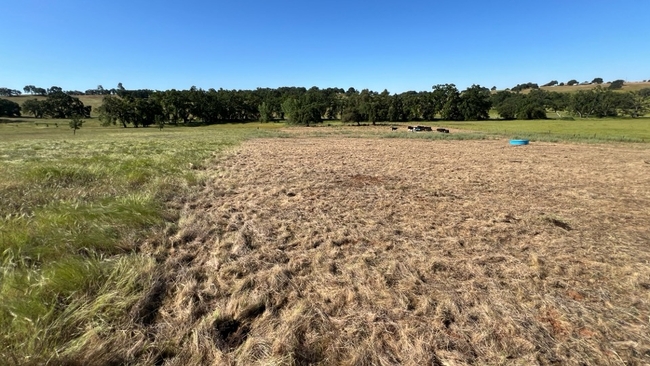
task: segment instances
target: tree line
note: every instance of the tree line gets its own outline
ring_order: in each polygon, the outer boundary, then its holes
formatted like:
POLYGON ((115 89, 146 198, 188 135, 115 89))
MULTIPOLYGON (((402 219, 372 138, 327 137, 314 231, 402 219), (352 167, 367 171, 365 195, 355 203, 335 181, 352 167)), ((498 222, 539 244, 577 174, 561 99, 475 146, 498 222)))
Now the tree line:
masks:
POLYGON ((69 95, 75 96, 82 95, 116 95, 125 89, 120 82, 116 88, 106 89, 101 85, 99 85, 94 89, 87 89, 86 91, 72 90, 68 90, 64 91, 61 87, 53 86, 46 88, 39 87, 32 85, 27 85, 24 87, 22 92, 16 89, 0 88, 0 96, 19 96, 23 94, 26 94, 38 96, 45 96, 56 93, 63 92, 69 95))
POLYGON ((90 118, 91 110, 91 106, 85 106, 81 100, 62 91, 49 93, 45 100, 30 99, 23 102, 22 106, 15 102, 4 99, 0 99, 0 116, 11 117, 20 117, 23 113, 30 114, 36 118, 42 118, 46 117, 55 118, 68 118, 77 117, 90 118))
MULTIPOLYGON (((69 95, 120 95, 128 91, 124 87, 121 81, 116 88, 107 89, 100 85, 93 89, 88 89, 84 91, 74 90, 70 90, 64 91, 61 87, 53 86, 46 88, 39 87, 32 85, 26 85, 23 89, 23 93, 20 90, 0 87, 0 96, 12 97, 13 96, 19 96, 23 94, 27 94, 39 96, 46 96, 54 93, 63 92, 69 95)), ((581 83, 574 79, 570 80, 566 83, 553 80, 541 86, 543 87, 557 86, 590 85, 595 84, 599 85, 604 83, 603 78, 597 77, 590 82, 586 81, 581 83)), ((517 92, 528 89, 538 89, 540 85, 530 82, 529 83, 519 84, 507 90, 517 92)), ((608 82, 608 88, 612 90, 621 89, 624 84, 624 80, 619 79, 614 81, 608 82)), ((494 86, 489 90, 494 91, 498 89, 494 86)), ((150 89, 146 91, 152 92, 150 89)))
MULTIPOLYGON (((595 84, 598 85, 603 84, 604 82, 603 78, 597 77, 592 80, 591 82, 587 81, 580 83, 576 79, 572 79, 565 83, 554 80, 542 85, 542 87, 562 86, 591 85, 595 84)), ((540 87, 535 83, 530 82, 523 84, 519 84, 509 90, 515 91, 519 91, 527 89, 537 89, 540 87)), ((621 79, 619 79, 606 83, 609 84, 607 88, 611 90, 617 90, 622 88, 625 82, 621 79)))
POLYGON ((237 121, 263 121, 284 120, 291 124, 308 125, 334 119, 360 124, 367 123, 433 120, 437 119, 455 121, 484 120, 490 117, 489 112, 493 107, 502 119, 545 119, 548 112, 554 112, 559 117, 563 117, 562 113, 569 113, 581 118, 626 116, 640 117, 647 113, 650 102, 650 87, 637 92, 620 93, 601 86, 571 94, 534 89, 527 93, 507 91, 493 92, 476 84, 460 92, 454 84, 442 84, 433 86, 431 91, 390 94, 387 90, 377 92, 366 89, 359 91, 353 88, 345 90, 338 88, 317 88, 285 87, 276 89, 262 88, 251 90, 200 89, 157 91, 125 91, 120 95, 104 97, 104 103, 98 110, 100 120, 106 125, 117 124, 133 127, 166 124, 186 124, 195 120, 207 123, 219 123, 237 121))
MULTIPOLYGON (((539 89, 535 83, 522 84, 516 90, 494 91, 478 85, 473 85, 461 91, 453 84, 434 85, 430 91, 411 91, 391 95, 387 90, 379 91, 333 88, 301 87, 261 88, 250 90, 198 89, 155 91, 146 89, 127 90, 120 83, 114 92, 97 87, 96 92, 104 95, 102 104, 96 111, 102 124, 141 127, 170 124, 176 125, 199 121, 209 124, 239 121, 268 121, 283 120, 291 124, 308 125, 334 119, 360 124, 365 123, 433 120, 437 119, 455 121, 488 119, 493 108, 502 119, 543 119, 551 111, 562 117, 564 112, 581 118, 624 116, 639 117, 647 113, 650 99, 650 87, 634 92, 618 92, 602 86, 569 94, 539 89)), ((91 109, 74 96, 57 87, 47 88, 45 100, 28 99, 21 105, 5 99, 0 101, 0 116, 20 116, 21 112, 39 118, 70 118, 74 116, 89 117, 91 109)))
POLYGON ((351 87, 346 91, 340 88, 321 88, 284 87, 275 89, 261 88, 254 90, 204 90, 200 89, 157 91, 144 95, 135 92, 105 97, 102 106, 98 109, 99 119, 104 125, 145 126, 156 124, 186 124, 195 120, 207 123, 219 123, 235 121, 263 121, 284 120, 291 124, 309 125, 327 120, 340 119, 345 122, 370 122, 432 120, 438 118, 450 120, 480 120, 489 118, 489 111, 491 107, 490 91, 486 88, 475 85, 461 92, 453 84, 435 85, 431 92, 409 92, 391 95, 386 89, 380 93, 366 89, 359 91, 351 87))
POLYGON ((598 86, 589 90, 581 90, 574 93, 564 93, 534 89, 525 94, 516 92, 500 91, 492 94, 492 103, 499 116, 504 119, 545 119, 547 112, 555 112, 559 118, 563 117, 562 113, 567 113, 580 118, 596 117, 597 118, 608 117, 627 116, 635 118, 644 116, 650 109, 650 88, 645 88, 638 91, 621 93, 612 91, 614 89, 598 86))

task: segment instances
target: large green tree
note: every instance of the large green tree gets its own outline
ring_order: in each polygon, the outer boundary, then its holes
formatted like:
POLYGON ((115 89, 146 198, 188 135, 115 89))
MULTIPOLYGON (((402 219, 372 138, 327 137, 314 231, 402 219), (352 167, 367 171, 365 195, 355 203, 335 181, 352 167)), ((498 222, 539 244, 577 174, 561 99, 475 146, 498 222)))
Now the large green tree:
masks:
POLYGON ((528 94, 510 93, 512 92, 503 91, 498 93, 492 98, 495 103, 495 107, 501 118, 506 119, 521 119, 525 120, 536 119, 542 119, 546 118, 545 101, 544 97, 546 92, 540 91, 535 91, 528 94))
POLYGON ((610 84, 608 88, 610 90, 616 90, 621 89, 624 85, 625 81, 620 79, 612 82, 610 84))
POLYGON ((591 90, 578 91, 571 96, 569 107, 572 112, 582 118, 595 117, 606 117, 615 116, 618 114, 617 109, 620 99, 618 94, 608 89, 605 89, 599 86, 591 90))
POLYGON ((489 118, 489 111, 492 105, 490 96, 490 91, 486 88, 482 87, 479 85, 472 85, 472 86, 463 91, 460 96, 459 108, 464 120, 484 120, 489 118))
POLYGON ((32 114, 36 118, 43 118, 43 117, 47 111, 47 103, 44 101, 40 101, 36 99, 31 99, 25 101, 22 105, 22 109, 25 113, 32 114))
POLYGON ((289 124, 295 124, 308 126, 313 123, 317 123, 322 122, 321 114, 317 104, 310 102, 308 98, 289 98, 282 103, 282 109, 289 124))
POLYGON ((499 114, 500 117, 508 120, 517 118, 517 113, 519 106, 522 102, 525 96, 521 94, 517 94, 507 91, 499 91, 492 97, 495 108, 499 114))
POLYGON ((439 84, 434 86, 430 96, 432 105, 431 114, 436 113, 440 114, 440 117, 445 120, 463 120, 463 116, 459 109, 460 97, 460 93, 454 84, 439 84))
POLYGON ((145 127, 155 124, 157 119, 163 118, 164 112, 162 106, 154 99, 150 98, 142 99, 138 98, 130 101, 134 110, 134 117, 132 121, 134 127, 142 126, 145 127))
POLYGON ((404 110, 402 99, 402 96, 398 95, 394 95, 391 99, 388 111, 388 120, 391 121, 397 122, 406 120, 406 116, 404 110))
POLYGON ((107 96, 103 98, 103 103, 98 109, 100 123, 105 126, 120 124, 125 128, 135 120, 135 110, 127 101, 119 97, 113 96, 107 96))
POLYGON ((19 104, 15 102, 8 100, 4 99, 0 99, 0 116, 7 117, 17 117, 21 116, 21 109, 19 104))
POLYGON ((57 86, 51 86, 51 87, 47 89, 47 93, 50 94, 63 93, 63 89, 61 87, 57 86))
POLYGON ((539 88, 538 84, 530 82, 526 83, 517 85, 511 89, 514 92, 519 92, 528 89, 537 89, 539 88))
POLYGON ((642 93, 638 92, 631 92, 618 95, 619 101, 618 106, 623 114, 635 118, 641 117, 645 115, 650 109, 650 101, 648 97, 644 97, 642 93))
POLYGON ((153 93, 152 98, 154 99, 160 104, 163 109, 163 118, 173 124, 178 124, 179 122, 188 123, 191 115, 191 103, 190 96, 188 91, 180 91, 173 89, 168 91, 153 93))
POLYGON ((10 97, 14 96, 18 96, 22 94, 19 90, 2 87, 0 87, 0 96, 10 97))
POLYGON ((91 107, 89 106, 84 106, 83 102, 79 99, 62 92, 53 92, 47 96, 45 102, 46 110, 45 114, 53 118, 70 118, 75 115, 78 115, 84 117, 90 117, 91 107))
POLYGON ((47 90, 44 88, 38 87, 34 87, 32 90, 33 94, 41 96, 46 96, 47 94, 47 90))
POLYGON ((562 117, 561 112, 567 110, 570 102, 570 95, 566 93, 550 92, 549 94, 547 108, 551 110, 556 113, 558 117, 562 117))
POLYGON ((440 108, 440 115, 443 120, 464 120, 463 115, 460 110, 460 101, 461 103, 460 93, 454 84, 445 84, 443 85, 435 85, 433 88, 433 96, 436 103, 440 108))

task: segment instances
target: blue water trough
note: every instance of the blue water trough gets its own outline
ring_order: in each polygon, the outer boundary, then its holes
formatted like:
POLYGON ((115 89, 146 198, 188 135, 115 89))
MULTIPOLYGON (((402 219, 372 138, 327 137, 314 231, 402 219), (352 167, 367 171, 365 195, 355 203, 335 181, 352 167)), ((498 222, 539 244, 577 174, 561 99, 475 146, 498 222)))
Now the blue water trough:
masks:
POLYGON ((520 145, 527 145, 529 144, 529 140, 512 139, 511 141, 510 139, 510 144, 513 145, 519 146, 520 145))

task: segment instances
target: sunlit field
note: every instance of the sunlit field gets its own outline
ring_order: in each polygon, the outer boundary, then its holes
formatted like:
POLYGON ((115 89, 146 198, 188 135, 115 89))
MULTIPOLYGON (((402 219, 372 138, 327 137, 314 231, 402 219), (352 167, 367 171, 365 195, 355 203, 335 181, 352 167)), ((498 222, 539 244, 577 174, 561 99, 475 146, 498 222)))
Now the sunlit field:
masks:
POLYGON ((169 205, 175 197, 187 195, 201 183, 205 160, 253 136, 267 136, 268 126, 223 126, 216 128, 119 129, 98 127, 96 121, 90 121, 74 136, 65 121, 44 120, 37 125, 30 123, 0 124, 0 250, 2 261, 0 284, 0 358, 18 363, 31 362, 37 364, 56 355, 64 356, 85 347, 93 338, 130 321, 129 312, 151 286, 156 276, 155 259, 150 253, 141 253, 140 248, 150 238, 161 238, 176 225, 178 210, 169 205))
POLYGON ((93 118, 73 135, 65 120, 0 123, 0 192, 0 358, 11 364, 312 364, 439 364, 642 364, 650 352, 646 320, 650 315, 648 251, 650 208, 649 122, 643 119, 508 122, 410 123, 450 128, 450 133, 407 132, 406 123, 353 126, 334 122, 312 127, 290 127, 277 122, 188 127, 104 128, 93 118), (515 148, 507 143, 510 137, 530 137, 531 145, 515 148))
POLYGON ((601 143, 602 142, 650 142, 650 118, 640 118, 634 119, 630 118, 594 119, 579 119, 573 120, 497 121, 469 122, 459 122, 443 123, 446 125, 463 130, 479 131, 517 138, 528 138, 543 141, 568 141, 601 143))
POLYGON ((430 122, 386 122, 378 123, 374 126, 366 123, 360 127, 350 123, 326 122, 321 126, 288 130, 289 134, 327 136, 336 135, 395 138, 402 138, 436 140, 450 140, 516 138, 525 138, 534 141, 556 142, 605 143, 633 142, 634 146, 643 147, 650 141, 650 118, 615 118, 609 119, 542 120, 525 121, 521 120, 508 121, 496 120, 465 122, 438 121, 430 122), (410 125, 418 125, 431 126, 434 131, 413 133, 406 128, 410 125), (438 133, 435 128, 448 128, 452 133, 448 134, 438 133), (398 127, 394 132, 391 127, 398 127))
MULTIPOLYGON (((158 357, 173 364, 300 364, 347 365, 372 364, 445 365, 476 364, 602 364, 641 361, 649 351, 646 319, 650 314, 647 222, 650 218, 650 175, 638 173, 649 169, 646 150, 617 146, 535 143, 525 147, 510 147, 507 140, 450 140, 311 137, 300 135, 293 139, 251 140, 207 170, 211 174, 200 194, 186 203, 178 233, 171 237, 174 249, 166 259, 160 306, 155 322, 157 356, 143 353, 140 363, 150 362, 158 357)), ((143 332, 135 333, 128 343, 147 342, 143 332)))

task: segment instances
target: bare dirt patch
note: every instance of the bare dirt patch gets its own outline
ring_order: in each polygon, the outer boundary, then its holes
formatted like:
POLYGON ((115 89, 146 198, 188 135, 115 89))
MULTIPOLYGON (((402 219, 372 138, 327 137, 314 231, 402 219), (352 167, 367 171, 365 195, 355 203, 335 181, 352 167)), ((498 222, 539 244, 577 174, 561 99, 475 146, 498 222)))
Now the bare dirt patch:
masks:
POLYGON ((537 143, 523 147, 512 147, 503 141, 427 141, 305 138, 250 141, 215 165, 205 190, 188 203, 165 264, 169 283, 152 327, 154 345, 140 357, 176 364, 282 364, 366 365, 556 364, 642 364, 650 362, 650 229, 650 167, 647 152, 619 147, 537 143))

